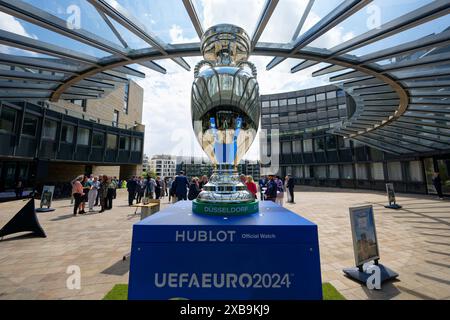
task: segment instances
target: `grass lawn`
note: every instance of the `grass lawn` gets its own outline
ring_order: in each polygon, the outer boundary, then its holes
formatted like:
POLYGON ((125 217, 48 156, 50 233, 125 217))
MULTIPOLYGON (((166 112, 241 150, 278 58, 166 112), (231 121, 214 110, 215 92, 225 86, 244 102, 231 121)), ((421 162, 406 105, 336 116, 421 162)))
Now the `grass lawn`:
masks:
MULTIPOLYGON (((113 287, 111 291, 106 294, 103 300, 127 300, 128 288, 128 284, 118 284, 113 287)), ((329 283, 322 283, 323 296, 323 300, 347 300, 329 283)))

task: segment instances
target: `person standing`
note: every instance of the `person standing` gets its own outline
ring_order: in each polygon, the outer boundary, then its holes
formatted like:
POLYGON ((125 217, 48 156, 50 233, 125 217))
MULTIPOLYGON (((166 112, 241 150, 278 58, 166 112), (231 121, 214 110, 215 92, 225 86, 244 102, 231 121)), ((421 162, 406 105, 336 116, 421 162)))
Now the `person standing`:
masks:
POLYGON ((177 201, 182 200, 187 200, 187 189, 189 186, 189 182, 187 178, 184 174, 184 171, 180 171, 179 175, 177 175, 173 183, 172 187, 174 188, 175 194, 177 198, 177 201))
POLYGON ((277 185, 277 190, 276 203, 280 205, 281 206, 283 206, 284 194, 284 186, 283 182, 279 176, 276 176, 275 181, 277 185))
POLYGON ((153 199, 153 194, 155 191, 156 182, 153 178, 149 176, 148 179, 146 187, 146 192, 147 196, 149 199, 153 199))
POLYGON ((200 180, 196 177, 194 177, 193 179, 192 177, 191 183, 189 187, 188 199, 191 200, 192 200, 196 199, 200 192, 199 181, 200 180))
POLYGON ((265 192, 265 199, 271 201, 276 202, 277 194, 277 184, 274 180, 274 176, 273 175, 269 175, 269 179, 267 183, 267 188, 265 192))
POLYGON ((108 192, 108 188, 109 184, 108 177, 105 175, 103 175, 102 180, 100 184, 99 193, 99 201, 100 199, 101 210, 98 212, 100 213, 104 212, 106 209, 108 192))
POLYGON ((206 185, 208 182, 208 177, 205 175, 204 174, 201 178, 201 182, 200 180, 199 185, 200 190, 202 190, 205 184, 206 185))
POLYGON ((72 195, 74 199, 74 204, 73 215, 76 216, 78 211, 78 213, 83 214, 81 213, 83 212, 79 211, 82 200, 83 194, 83 187, 82 185, 83 175, 79 175, 76 179, 72 181, 72 195))
POLYGON ((23 192, 24 189, 22 180, 19 179, 17 182, 15 190, 16 198, 17 199, 18 199, 22 198, 23 192))
POLYGON ((93 209, 95 202, 96 198, 97 200, 98 190, 100 186, 100 183, 97 176, 95 176, 92 181, 90 189, 88 193, 88 202, 89 212, 95 211, 93 209))
POLYGON ((138 177, 138 179, 136 181, 136 203, 141 203, 142 197, 144 196, 145 188, 144 179, 141 178, 143 177, 138 177))
POLYGON ((114 179, 111 179, 108 183, 108 187, 107 192, 105 209, 108 210, 112 209, 114 196, 114 191, 117 185, 114 179))
POLYGON ((85 204, 88 200, 88 193, 90 189, 91 185, 91 180, 90 182, 87 176, 83 176, 83 179, 81 183, 83 187, 83 193, 80 205, 81 211, 78 213, 82 214, 86 213, 85 210, 85 204))
POLYGON ((171 202, 173 195, 174 197, 174 192, 172 187, 173 183, 173 180, 171 176, 168 181, 168 189, 169 199, 169 203, 171 202))
POLYGON ((441 176, 440 178, 440 173, 437 171, 436 170, 433 174, 432 182, 435 189, 437 193, 440 200, 443 200, 442 185, 441 176))
POLYGON ((161 195, 162 186, 161 184, 161 180, 159 176, 156 177, 155 186, 155 199, 160 199, 161 195))
POLYGON ((116 199, 117 195, 117 188, 119 188, 120 184, 118 183, 120 183, 116 176, 115 175, 112 181, 114 182, 113 187, 113 199, 116 199))
POLYGON ((288 202, 294 204, 294 182, 295 182, 293 177, 289 174, 286 178, 287 178, 286 187, 286 188, 288 191, 288 202))
POLYGON ((134 176, 127 182, 128 200, 128 202, 129 206, 133 205, 133 200, 134 202, 137 187, 137 183, 134 176))
POLYGON ((246 184, 247 188, 248 189, 250 193, 252 193, 255 199, 257 198, 257 194, 258 192, 256 183, 254 181, 252 176, 247 176, 247 180, 246 184))

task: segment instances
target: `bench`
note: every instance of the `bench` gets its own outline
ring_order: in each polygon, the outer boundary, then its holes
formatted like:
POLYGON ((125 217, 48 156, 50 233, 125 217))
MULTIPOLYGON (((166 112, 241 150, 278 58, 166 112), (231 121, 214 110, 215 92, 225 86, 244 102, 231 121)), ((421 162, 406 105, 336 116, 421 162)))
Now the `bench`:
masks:
POLYGON ((160 209, 160 201, 158 200, 151 200, 150 198, 149 203, 145 204, 141 203, 137 204, 134 204, 131 206, 136 208, 134 214, 138 213, 137 212, 138 208, 142 208, 140 213, 141 217, 141 220, 159 211, 160 209))

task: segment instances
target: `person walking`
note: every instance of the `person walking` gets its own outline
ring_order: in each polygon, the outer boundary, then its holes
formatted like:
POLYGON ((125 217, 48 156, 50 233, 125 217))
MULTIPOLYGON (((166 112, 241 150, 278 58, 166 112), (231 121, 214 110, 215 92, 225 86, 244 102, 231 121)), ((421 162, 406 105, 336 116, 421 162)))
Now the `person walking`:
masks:
POLYGON ((443 200, 442 185, 441 176, 440 178, 440 173, 437 171, 436 170, 433 174, 432 182, 435 189, 437 193, 440 200, 443 200))
POLYGON ((84 175, 81 175, 72 181, 72 195, 74 199, 74 203, 73 214, 75 217, 78 213, 83 214, 80 210, 79 211, 82 200, 83 194, 83 187, 81 181, 82 183, 84 175))
POLYGON ((161 182, 161 178, 158 176, 156 177, 155 186, 155 199, 160 199, 161 195, 162 186, 161 182))
POLYGON ((256 200, 258 191, 257 189, 257 186, 252 176, 247 176, 247 179, 246 184, 247 188, 252 195, 253 193, 253 195, 256 200))
POLYGON ((295 182, 293 177, 289 174, 286 178, 287 179, 286 184, 286 188, 288 192, 288 202, 294 204, 294 182, 295 182))
POLYGON ((277 184, 274 180, 274 176, 273 175, 269 175, 269 179, 267 183, 267 188, 265 192, 265 199, 271 201, 276 202, 277 194, 277 184))
POLYGON ((88 193, 90 189, 91 185, 91 182, 88 177, 84 175, 81 183, 83 187, 83 193, 80 205, 81 211, 78 213, 82 214, 86 213, 85 210, 85 204, 88 200, 88 193))
POLYGON ((108 190, 109 181, 107 176, 105 175, 103 175, 100 185, 99 192, 99 202, 100 200, 101 210, 98 212, 100 213, 104 212, 106 209, 107 202, 108 190))
POLYGON ((200 192, 201 191, 199 185, 199 180, 197 177, 193 177, 195 178, 192 178, 191 183, 189 187, 188 198, 189 200, 193 200, 196 199, 200 192))
POLYGON ((95 211, 93 209, 95 202, 96 198, 97 200, 98 190, 100 186, 100 183, 97 176, 95 176, 92 181, 90 189, 88 193, 88 204, 89 212, 95 211))
POLYGON ((277 190, 276 203, 280 205, 281 206, 283 206, 284 196, 285 191, 284 189, 284 185, 282 179, 278 176, 276 176, 275 181, 277 185, 277 190))
POLYGON ((134 176, 128 180, 127 184, 128 198, 128 202, 129 206, 133 205, 133 200, 134 202, 137 187, 137 183, 134 176))
POLYGON ((174 188, 175 194, 177 198, 177 201, 183 200, 187 200, 187 189, 189 186, 189 182, 187 178, 184 174, 184 171, 180 171, 179 175, 177 175, 173 183, 172 187, 174 188))

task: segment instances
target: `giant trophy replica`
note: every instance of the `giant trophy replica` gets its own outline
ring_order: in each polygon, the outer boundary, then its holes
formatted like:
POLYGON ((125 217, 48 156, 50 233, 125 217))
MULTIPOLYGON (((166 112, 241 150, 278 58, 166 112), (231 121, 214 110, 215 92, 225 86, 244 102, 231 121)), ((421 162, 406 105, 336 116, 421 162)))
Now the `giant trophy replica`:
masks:
POLYGON ((240 181, 236 169, 239 161, 249 148, 256 135, 260 114, 260 109, 256 68, 247 59, 251 49, 249 37, 243 29, 233 25, 223 24, 210 27, 201 38, 201 52, 204 58, 194 69, 191 108, 194 131, 200 144, 216 167, 211 178, 195 201, 179 201, 133 225, 133 233, 130 264, 128 298, 132 300, 154 299, 245 300, 287 299, 310 300, 322 299, 319 246, 317 225, 290 211, 270 201, 257 202, 253 196, 240 181))
POLYGON ((201 49, 204 59, 197 64, 194 71, 195 79, 192 88, 191 108, 193 125, 196 136, 200 144, 214 165, 214 171, 208 183, 204 186, 203 190, 193 202, 193 212, 215 215, 240 215, 258 212, 258 203, 240 180, 236 170, 238 163, 248 150, 256 135, 259 123, 260 113, 258 84, 256 78, 256 67, 251 63, 247 61, 250 49, 250 38, 242 28, 228 24, 221 24, 209 28, 204 34, 201 40, 201 49))

